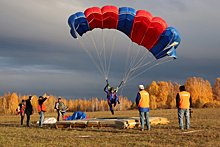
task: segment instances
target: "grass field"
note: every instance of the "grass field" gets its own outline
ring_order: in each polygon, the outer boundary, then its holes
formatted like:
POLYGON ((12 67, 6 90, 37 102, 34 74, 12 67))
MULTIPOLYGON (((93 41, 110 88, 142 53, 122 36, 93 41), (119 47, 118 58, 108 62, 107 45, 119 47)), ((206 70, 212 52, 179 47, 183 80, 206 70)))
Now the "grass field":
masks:
MULTIPOLYGON (((167 125, 162 125, 152 126, 150 131, 145 130, 144 132, 140 132, 138 128, 132 129, 96 128, 86 128, 64 129, 56 129, 55 126, 45 126, 42 128, 37 127, 36 123, 39 119, 39 115, 35 114, 31 116, 31 120, 32 126, 28 128, 26 125, 22 126, 20 124, 20 116, 13 115, 7 116, 0 116, 0 146, 70 146, 220 146, 220 109, 194 109, 193 112, 192 117, 190 120, 190 130, 179 130, 178 127, 177 109, 168 109, 166 110, 150 110, 150 117, 165 117, 169 119, 170 123, 167 125), (85 136, 84 138, 81 136, 85 136)), ((139 115, 138 111, 134 110, 130 111, 116 111, 114 117, 138 117, 139 115)), ((110 112, 87 112, 87 114, 90 118, 107 117, 111 117, 110 112)), ((46 113, 44 117, 56 117, 56 113, 46 113)), ((23 123, 26 124, 26 117, 23 123)), ((66 113, 70 115, 73 113, 66 113)))

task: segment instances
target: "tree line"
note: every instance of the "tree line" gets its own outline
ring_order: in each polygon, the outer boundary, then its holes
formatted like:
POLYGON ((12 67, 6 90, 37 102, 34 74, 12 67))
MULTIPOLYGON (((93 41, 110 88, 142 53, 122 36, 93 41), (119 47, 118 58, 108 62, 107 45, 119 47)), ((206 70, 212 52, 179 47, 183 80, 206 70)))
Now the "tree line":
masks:
MULTIPOLYGON (((213 89, 209 81, 206 80, 206 81, 201 78, 198 78, 194 77, 192 78, 188 78, 184 85, 185 85, 187 91, 190 92, 192 100, 192 106, 195 108, 203 108, 210 107, 208 108, 220 107, 220 78, 217 78, 214 84, 214 85, 213 89)), ((176 83, 176 81, 173 85, 171 81, 167 83, 168 82, 161 81, 157 82, 157 84, 154 80, 150 85, 147 85, 145 90, 149 92, 150 98, 150 107, 151 109, 162 108, 176 108, 176 96, 179 91, 180 84, 176 83)), ((135 105, 133 102, 133 106, 135 105)))
MULTIPOLYGON (((192 77, 194 78, 188 78, 185 84, 186 90, 190 92, 192 99, 193 107, 197 108, 208 107, 220 107, 220 78, 217 78, 214 84, 214 87, 211 86, 210 82, 206 80, 206 81, 201 78, 192 77)), ((176 82, 172 83, 171 81, 169 82, 160 81, 156 82, 154 80, 151 84, 146 86, 145 90, 149 92, 150 98, 150 109, 159 109, 176 108, 176 95, 179 91, 180 84, 176 82)), ((66 100, 65 98, 61 98, 65 105, 69 107, 69 111, 73 112, 76 111, 82 111, 86 112, 91 111, 108 111, 109 109, 108 103, 106 99, 100 99, 92 97, 89 100, 85 99, 80 99, 72 100, 74 99, 66 100)), ((0 97, 0 115, 15 114, 19 103, 23 100, 26 100, 30 95, 23 95, 9 92, 4 94, 4 96, 0 97)), ((116 110, 125 110, 129 109, 136 108, 136 103, 130 101, 127 97, 119 96, 119 99, 121 103, 114 108, 116 110)), ((57 100, 57 96, 50 94, 50 98, 44 102, 48 113, 49 112, 53 112, 55 111, 54 107, 57 100)), ((35 113, 37 113, 38 96, 33 95, 32 105, 35 113)), ((44 94, 43 96, 45 97, 48 95, 44 94)), ((135 99, 132 100, 135 101, 135 99)))
MULTIPOLYGON (((64 105, 68 107, 70 112, 79 111, 87 112, 90 111, 92 112, 97 111, 107 111, 109 110, 108 101, 101 98, 99 101, 98 98, 94 98, 94 97, 88 100, 85 98, 84 100, 80 99, 72 100, 74 99, 67 100, 64 98, 62 98, 62 102, 64 102, 64 105)), ((23 100, 24 100, 28 99, 29 95, 24 95, 22 96, 21 94, 13 93, 7 92, 9 93, 5 93, 3 97, 0 97, 0 115, 15 114, 16 114, 16 110, 19 104, 23 100)), ((116 110, 126 110, 131 107, 132 102, 126 97, 119 96, 120 104, 121 105, 115 105, 117 106, 113 108, 116 110)), ((45 101, 45 105, 47 110, 47 112, 55 112, 56 110, 54 109, 55 105, 55 102, 57 102, 57 96, 52 96, 54 95, 50 94, 50 98, 45 101)), ((33 98, 31 102, 32 104, 34 113, 36 113, 38 112, 37 108, 38 104, 38 97, 35 95, 33 95, 33 98)), ((48 95, 44 94, 43 97, 45 97, 48 95)))

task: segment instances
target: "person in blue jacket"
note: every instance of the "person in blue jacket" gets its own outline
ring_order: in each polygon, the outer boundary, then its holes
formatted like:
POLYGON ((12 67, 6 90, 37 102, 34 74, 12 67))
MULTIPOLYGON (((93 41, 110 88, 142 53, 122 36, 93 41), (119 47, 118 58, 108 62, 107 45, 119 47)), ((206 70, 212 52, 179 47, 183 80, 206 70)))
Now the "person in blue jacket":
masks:
POLYGON ((116 105, 118 101, 118 104, 120 104, 117 94, 117 90, 118 88, 115 90, 112 86, 109 90, 108 88, 109 84, 107 84, 104 89, 104 90, 107 94, 108 103, 111 111, 112 115, 114 115, 114 113, 112 105, 114 104, 114 108, 116 105))

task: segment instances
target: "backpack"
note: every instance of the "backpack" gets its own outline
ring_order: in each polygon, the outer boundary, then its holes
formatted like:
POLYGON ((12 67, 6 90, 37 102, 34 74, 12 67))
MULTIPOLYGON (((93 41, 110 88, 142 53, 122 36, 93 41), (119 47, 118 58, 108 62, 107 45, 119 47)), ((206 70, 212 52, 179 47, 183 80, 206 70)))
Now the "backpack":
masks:
POLYGON ((19 104, 16 110, 17 114, 16 112, 17 115, 20 114, 22 106, 22 104, 19 104))
POLYGON ((54 110, 55 109, 57 109, 56 106, 58 102, 55 102, 54 110))

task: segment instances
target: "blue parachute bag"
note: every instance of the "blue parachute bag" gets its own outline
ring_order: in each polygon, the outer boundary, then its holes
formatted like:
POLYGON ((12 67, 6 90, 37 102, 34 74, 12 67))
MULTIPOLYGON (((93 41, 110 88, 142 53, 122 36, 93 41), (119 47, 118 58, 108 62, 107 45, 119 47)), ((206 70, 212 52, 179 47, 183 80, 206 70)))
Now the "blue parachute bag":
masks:
POLYGON ((71 120, 84 119, 86 119, 87 115, 83 112, 79 111, 75 111, 77 112, 74 112, 72 116, 69 116, 66 120, 66 121, 71 120))

